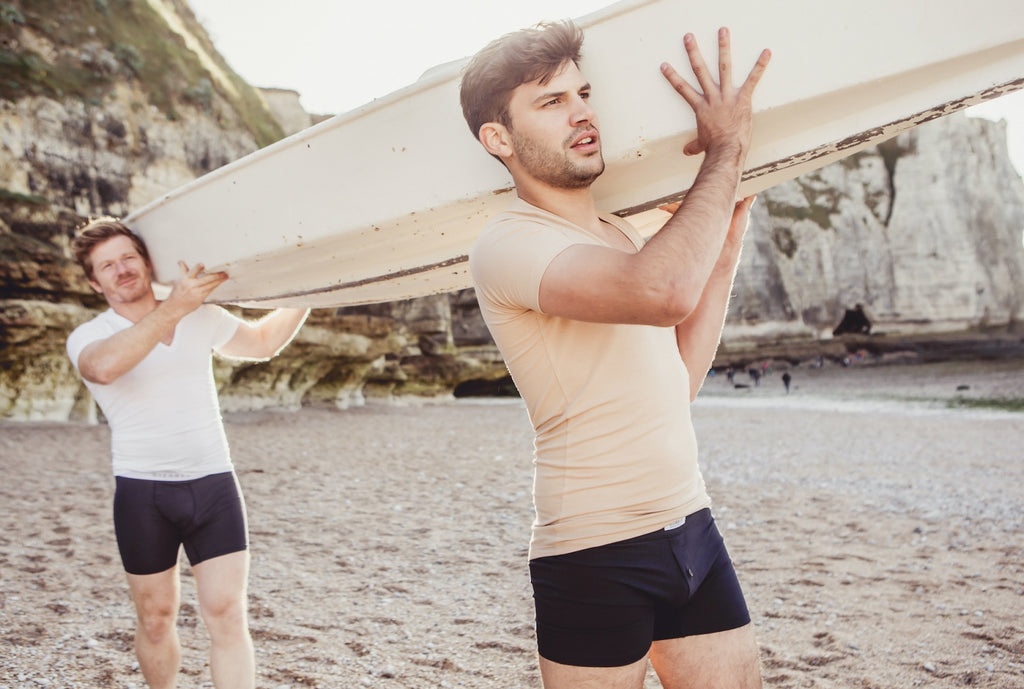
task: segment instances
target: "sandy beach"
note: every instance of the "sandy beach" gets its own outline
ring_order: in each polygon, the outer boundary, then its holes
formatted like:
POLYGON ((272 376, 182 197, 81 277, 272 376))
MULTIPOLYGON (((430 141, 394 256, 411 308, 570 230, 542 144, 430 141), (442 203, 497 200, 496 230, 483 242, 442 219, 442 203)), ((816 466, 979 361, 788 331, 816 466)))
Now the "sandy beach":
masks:
MULTIPOLYGON (((883 689, 916 687, 1024 689, 1024 412, 950 406, 956 399, 1024 398, 1024 361, 930 365, 796 369, 788 396, 776 371, 752 387, 736 388, 721 375, 709 379, 693 410, 706 481, 757 627, 766 687, 883 689)), ((270 689, 373 687, 539 688, 526 557, 531 514, 531 430, 519 400, 461 400, 435 404, 227 414, 227 431, 249 511, 251 538, 250 620, 257 654, 258 686, 270 689)), ((112 532, 108 429, 102 425, 0 422, 0 687, 143 687, 132 649, 133 615, 112 532)), ((210 687, 206 637, 185 563, 180 622, 183 651, 182 688, 210 687)), ((646 686, 661 686, 651 673, 646 686)))

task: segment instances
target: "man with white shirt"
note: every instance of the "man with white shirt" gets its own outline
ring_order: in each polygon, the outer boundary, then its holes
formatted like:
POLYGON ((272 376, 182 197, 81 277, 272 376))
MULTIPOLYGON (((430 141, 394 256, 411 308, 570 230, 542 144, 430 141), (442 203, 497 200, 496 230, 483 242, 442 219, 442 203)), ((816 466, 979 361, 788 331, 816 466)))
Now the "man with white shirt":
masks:
POLYGON ((152 286, 152 265, 144 242, 116 218, 102 218, 86 225, 73 240, 72 248, 93 289, 104 296, 110 308, 74 330, 67 340, 67 352, 109 422, 115 479, 114 516, 116 537, 137 617, 135 647, 141 670, 150 688, 167 689, 176 686, 181 651, 176 625, 180 594, 178 552, 183 545, 195 578, 200 611, 211 638, 210 667, 215 688, 249 689, 255 686, 254 654, 247 621, 248 537, 244 502, 236 479, 223 426, 212 371, 211 352, 234 358, 269 359, 293 339, 309 310, 282 308, 251 324, 204 300, 228 277, 225 273, 205 273, 201 264, 191 268, 180 262, 181 274, 165 300, 157 300, 152 286))

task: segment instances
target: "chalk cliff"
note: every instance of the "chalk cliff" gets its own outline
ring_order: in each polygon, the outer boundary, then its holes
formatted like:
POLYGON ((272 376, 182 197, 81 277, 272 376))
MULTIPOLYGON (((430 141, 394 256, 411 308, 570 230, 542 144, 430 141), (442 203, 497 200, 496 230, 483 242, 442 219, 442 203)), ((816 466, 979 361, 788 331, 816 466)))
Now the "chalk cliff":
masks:
POLYGON ((983 328, 1015 328, 1024 315, 1024 187, 1006 152, 1005 124, 955 114, 929 123, 862 153, 764 192, 755 206, 725 336, 726 344, 771 339, 770 331, 790 337, 828 338, 846 308, 862 303, 878 330, 903 334, 925 334, 983 328))
MULTIPOLYGON (((0 371, 0 419, 93 419, 97 413, 63 351, 68 332, 103 307, 69 257, 68 247, 74 228, 90 216, 125 214, 165 192, 303 126, 293 92, 259 93, 230 72, 182 0, 138 0, 122 3, 66 3, 5 3, 0 12, 0 371)), ((935 121, 830 167, 764 192, 755 206, 719 362, 739 363, 767 357, 801 358, 881 342, 892 348, 924 335, 934 342, 971 332, 1019 345, 1018 327, 1024 316, 1024 184, 1008 162, 1004 125, 957 115, 935 121), (832 331, 845 309, 862 303, 874 326, 870 337, 833 338, 832 331)), ((472 290, 397 303, 315 311, 297 339, 272 363, 215 362, 224 409, 362 404, 368 400, 428 398, 461 389, 496 389, 506 372, 481 322, 472 290)))

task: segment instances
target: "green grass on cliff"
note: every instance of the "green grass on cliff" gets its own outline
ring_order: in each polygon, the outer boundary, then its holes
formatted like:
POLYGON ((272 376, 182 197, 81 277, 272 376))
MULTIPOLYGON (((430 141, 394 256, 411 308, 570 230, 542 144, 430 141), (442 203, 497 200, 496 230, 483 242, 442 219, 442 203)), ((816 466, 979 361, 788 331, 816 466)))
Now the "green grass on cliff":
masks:
POLYGON ((28 195, 10 191, 6 189, 0 188, 0 204, 5 202, 18 203, 23 203, 42 207, 47 205, 48 201, 45 197, 37 195, 28 195))
POLYGON ((216 51, 184 0, 167 0, 233 85, 238 95, 222 91, 195 55, 146 0, 22 0, 0 3, 0 99, 13 100, 30 95, 79 98, 92 105, 100 105, 117 81, 136 79, 147 92, 148 100, 170 119, 176 119, 184 102, 209 111, 215 89, 230 104, 261 147, 281 138, 284 134, 253 88, 236 75, 216 51), (22 32, 43 36, 57 48, 52 54, 42 55, 28 47, 33 42, 23 40, 22 32))

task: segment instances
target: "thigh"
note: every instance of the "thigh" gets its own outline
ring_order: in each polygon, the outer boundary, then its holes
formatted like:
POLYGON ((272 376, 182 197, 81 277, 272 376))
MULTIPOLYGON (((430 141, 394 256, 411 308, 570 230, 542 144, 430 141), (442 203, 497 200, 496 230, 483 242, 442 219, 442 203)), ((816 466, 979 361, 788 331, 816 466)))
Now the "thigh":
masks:
POLYGON ((747 625, 726 631, 653 642, 649 658, 665 689, 760 689, 761 684, 759 653, 752 625, 747 625))
POLYGON ((626 666, 616 667, 583 667, 560 664, 542 657, 538 660, 544 689, 642 689, 648 663, 646 655, 639 660, 626 666))
POLYGON ((246 550, 248 546, 247 522, 244 501, 235 476, 232 472, 206 476, 191 483, 194 510, 192 520, 183 537, 185 552, 193 566, 219 556, 246 550))
POLYGON ((172 620, 176 617, 180 598, 180 583, 179 570, 176 564, 167 570, 151 574, 140 575, 128 573, 127 579, 131 596, 139 619, 151 623, 161 619, 172 620))
POLYGON ((195 578, 200 608, 205 618, 224 614, 233 610, 237 613, 244 613, 250 560, 248 551, 238 551, 206 560, 192 567, 192 571, 195 578))
POLYGON ((124 569, 131 575, 148 575, 169 570, 176 566, 181 539, 179 529, 158 509, 155 492, 157 483, 152 481, 117 477, 113 506, 115 534, 124 569))

